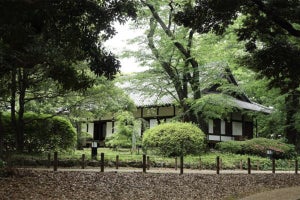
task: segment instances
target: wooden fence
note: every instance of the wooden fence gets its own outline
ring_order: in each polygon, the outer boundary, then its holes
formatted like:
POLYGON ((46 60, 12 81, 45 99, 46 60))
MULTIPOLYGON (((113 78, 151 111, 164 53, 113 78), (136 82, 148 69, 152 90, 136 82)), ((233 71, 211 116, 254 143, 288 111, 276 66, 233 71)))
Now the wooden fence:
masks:
MULTIPOLYGON (((141 159, 142 161, 142 173, 146 173, 148 169, 149 171, 151 166, 151 161, 150 156, 143 154, 141 159)), ((179 166, 178 165, 178 161, 175 157, 174 166, 175 170, 179 169, 177 168, 179 167, 180 169, 179 173, 183 175, 184 169, 184 158, 182 155, 180 158, 179 166)), ((222 169, 222 159, 218 156, 217 155, 215 166, 216 170, 216 174, 220 174, 220 172, 222 169)), ((53 163, 53 171, 57 171, 59 166, 58 152, 54 152, 53 163)), ((101 152, 100 157, 99 165, 100 167, 100 171, 103 172, 105 171, 105 154, 101 152)), ((250 158, 248 158, 247 161, 247 174, 251 174, 252 167, 250 158)), ((85 154, 82 154, 81 159, 81 169, 85 169, 86 165, 85 154)), ((272 162, 272 173, 275 174, 276 170, 276 161, 273 157, 271 164, 272 162)), ((298 159, 294 160, 295 164, 294 173, 298 175, 298 159)), ((115 168, 118 169, 120 168, 119 163, 119 155, 116 156, 115 164, 115 168)), ((47 165, 50 169, 52 163, 51 159, 51 155, 49 152, 48 157, 48 163, 47 165)), ((240 164, 240 170, 243 170, 243 162, 241 159, 240 164)), ((256 164, 257 167, 256 170, 259 170, 259 164, 256 164)), ((201 158, 199 166, 199 167, 201 171, 201 158)))

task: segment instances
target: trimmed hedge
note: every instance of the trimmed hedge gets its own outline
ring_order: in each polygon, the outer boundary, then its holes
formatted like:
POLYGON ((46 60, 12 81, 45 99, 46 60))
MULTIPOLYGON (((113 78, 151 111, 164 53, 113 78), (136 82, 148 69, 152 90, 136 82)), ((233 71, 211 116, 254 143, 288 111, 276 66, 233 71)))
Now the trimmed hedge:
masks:
MULTIPOLYGON (((31 113, 26 113, 24 116, 25 125, 24 128, 24 150, 30 152, 38 152, 60 150, 68 150, 75 147, 76 143, 76 132, 70 121, 62 117, 57 116, 53 117, 48 115, 39 115, 31 113)), ((4 115, 2 116, 4 128, 4 148, 7 150, 15 150, 15 136, 14 136, 10 121, 10 115, 4 115)))
POLYGON ((274 154, 272 155, 276 158, 291 158, 295 156, 296 156, 295 148, 294 145, 288 144, 285 143, 279 140, 270 139, 264 138, 254 138, 254 139, 243 141, 231 141, 221 142, 216 145, 216 149, 217 149, 223 152, 226 152, 238 154, 246 154, 262 156, 264 157, 267 156, 267 150, 273 150, 274 154))
POLYGON ((169 157, 173 157, 183 155, 194 154, 198 154, 204 150, 206 146, 205 143, 205 134, 196 126, 192 124, 188 123, 175 122, 173 123, 167 123, 161 124, 145 131, 143 138, 143 147, 146 149, 155 147, 159 152, 162 155, 169 157))

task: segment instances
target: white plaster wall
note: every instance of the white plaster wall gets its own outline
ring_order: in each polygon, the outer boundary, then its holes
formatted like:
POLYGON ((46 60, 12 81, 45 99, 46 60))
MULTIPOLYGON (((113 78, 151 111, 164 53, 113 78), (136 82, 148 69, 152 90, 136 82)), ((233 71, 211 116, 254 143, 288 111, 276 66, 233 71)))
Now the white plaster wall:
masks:
POLYGON ((221 134, 224 135, 225 135, 225 121, 221 120, 221 134))
POLYGON ((234 140, 234 137, 228 136, 221 136, 221 141, 229 141, 234 140))
POLYGON ((220 141, 221 137, 220 139, 220 136, 216 135, 209 135, 208 138, 209 140, 214 141, 220 141))
POLYGON ((150 128, 151 128, 157 125, 157 119, 150 119, 150 128))
POLYGON ((209 120, 209 125, 208 123, 209 129, 209 133, 213 134, 213 120, 209 120))
POLYGON ((111 136, 113 133, 112 132, 112 127, 113 129, 112 124, 112 122, 107 122, 106 125, 106 138, 111 136))

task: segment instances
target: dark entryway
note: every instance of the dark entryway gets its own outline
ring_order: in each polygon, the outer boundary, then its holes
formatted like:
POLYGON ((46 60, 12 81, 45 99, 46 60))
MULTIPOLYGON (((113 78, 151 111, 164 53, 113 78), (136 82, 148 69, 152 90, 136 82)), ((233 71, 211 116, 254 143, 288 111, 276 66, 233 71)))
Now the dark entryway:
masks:
POLYGON ((104 141, 106 136, 106 122, 94 122, 94 135, 93 139, 100 142, 104 141))

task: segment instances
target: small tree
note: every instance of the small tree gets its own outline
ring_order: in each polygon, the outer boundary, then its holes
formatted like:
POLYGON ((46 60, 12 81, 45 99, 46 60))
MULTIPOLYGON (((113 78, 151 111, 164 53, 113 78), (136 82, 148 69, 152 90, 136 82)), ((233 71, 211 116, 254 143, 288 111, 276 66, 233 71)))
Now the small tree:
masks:
POLYGON ((147 130, 144 134, 143 139, 143 147, 146 149, 156 147, 159 153, 165 156, 172 157, 191 154, 198 154, 202 152, 206 148, 205 141, 205 135, 197 126, 190 123, 174 122, 176 123, 169 123, 161 124, 152 128, 147 130))
POLYGON ((110 137, 106 143, 107 146, 110 146, 115 148, 122 147, 132 147, 134 151, 135 147, 136 149, 136 144, 140 142, 140 137, 137 130, 138 124, 137 119, 136 121, 133 115, 133 114, 127 111, 123 111, 123 112, 118 113, 116 117, 116 130, 114 134, 110 137))

